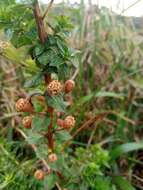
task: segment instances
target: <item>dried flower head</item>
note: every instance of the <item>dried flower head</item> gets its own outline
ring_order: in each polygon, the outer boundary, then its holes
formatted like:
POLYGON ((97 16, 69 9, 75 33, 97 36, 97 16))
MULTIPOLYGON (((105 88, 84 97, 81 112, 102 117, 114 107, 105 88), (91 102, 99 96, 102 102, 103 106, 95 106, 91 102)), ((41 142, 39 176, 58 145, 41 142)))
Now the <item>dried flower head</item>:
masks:
POLYGON ((62 85, 58 80, 54 80, 48 84, 47 88, 49 95, 50 95, 53 96, 51 95, 56 95, 60 93, 62 90, 62 85))
POLYGON ((57 161, 57 159, 58 159, 56 154, 55 153, 51 153, 48 157, 48 161, 52 163, 53 162, 57 161))
POLYGON ((31 123, 32 125, 32 116, 27 116, 23 118, 22 123, 24 127, 28 129, 32 127, 31 123))
POLYGON ((38 180, 43 180, 45 176, 45 173, 41 170, 40 169, 36 171, 34 175, 34 177, 38 180))
POLYGON ((64 121, 64 127, 68 129, 72 128, 73 126, 74 128, 75 122, 75 118, 72 116, 67 116, 64 121))
POLYGON ((20 112, 32 112, 33 111, 33 107, 31 103, 30 103, 28 99, 20 98, 16 103, 15 107, 16 105, 16 110, 20 112))

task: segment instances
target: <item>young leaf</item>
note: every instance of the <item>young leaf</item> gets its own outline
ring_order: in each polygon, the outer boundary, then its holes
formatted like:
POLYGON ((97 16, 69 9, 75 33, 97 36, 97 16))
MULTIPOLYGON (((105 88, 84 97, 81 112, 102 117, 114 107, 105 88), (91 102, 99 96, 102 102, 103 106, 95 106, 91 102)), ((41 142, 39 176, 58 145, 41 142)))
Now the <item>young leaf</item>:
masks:
POLYGON ((65 142, 71 139, 71 135, 65 130, 61 131, 55 133, 56 139, 58 141, 61 143, 65 142))
POLYGON ((99 93, 98 91, 95 95, 95 97, 98 97, 96 98, 101 97, 110 97, 115 98, 124 99, 124 95, 123 94, 119 94, 112 92, 108 92, 104 91, 102 92, 101 90, 99 93))
POLYGON ((43 53, 44 51, 44 46, 42 44, 38 44, 38 46, 37 44, 33 51, 34 57, 36 56, 36 57, 43 53))
POLYGON ((121 176, 115 176, 117 177, 113 177, 113 179, 116 185, 117 184, 119 187, 120 188, 123 190, 135 190, 135 189, 126 179, 121 176))
POLYGON ((35 87, 39 85, 40 85, 41 82, 43 78, 43 74, 41 72, 32 77, 32 79, 27 80, 24 85, 24 87, 29 88, 35 87))
POLYGON ((48 174, 44 180, 44 184, 45 188, 43 188, 49 190, 52 189, 54 187, 57 180, 57 178, 55 174, 53 173, 52 172, 49 176, 48 174))
POLYGON ((49 107, 50 106, 54 108, 58 111, 65 112, 66 110, 67 104, 68 103, 64 101, 62 96, 61 95, 58 95, 54 96, 46 96, 46 101, 49 107))
POLYGON ((28 132, 28 136, 27 140, 29 144, 37 144, 39 141, 40 140, 44 137, 40 135, 41 134, 35 133, 31 130, 29 131, 28 132))
POLYGON ((49 58, 48 52, 46 52, 42 53, 40 56, 39 55, 37 59, 39 63, 42 67, 47 65, 49 62, 50 61, 49 58))
POLYGON ((48 149, 47 144, 38 144, 36 154, 39 159, 46 159, 48 155, 48 149))
POLYGON ((117 146, 116 148, 112 150, 110 154, 112 159, 116 159, 120 156, 124 154, 129 152, 134 151, 141 149, 143 149, 143 142, 130 142, 132 143, 128 143, 117 146))
POLYGON ((47 113, 47 116, 43 117, 45 116, 41 117, 35 117, 37 116, 33 117, 32 122, 32 130, 35 131, 45 131, 46 130, 47 132, 47 129, 50 123, 50 117, 47 113))

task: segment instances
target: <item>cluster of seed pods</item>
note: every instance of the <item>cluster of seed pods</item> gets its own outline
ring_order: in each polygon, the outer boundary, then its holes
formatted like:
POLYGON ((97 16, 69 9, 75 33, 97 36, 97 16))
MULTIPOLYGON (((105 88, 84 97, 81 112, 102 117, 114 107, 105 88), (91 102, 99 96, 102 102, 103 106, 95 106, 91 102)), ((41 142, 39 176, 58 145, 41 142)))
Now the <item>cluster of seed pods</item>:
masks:
MULTIPOLYGON (((29 113, 29 116, 23 117, 22 122, 23 127, 27 129, 31 129, 32 127, 32 121, 33 115, 35 112, 32 102, 30 98, 20 98, 16 103, 16 110, 19 112, 25 112, 29 113)), ((47 85, 46 89, 46 93, 47 92, 49 96, 55 96, 59 94, 63 91, 65 95, 65 96, 70 94, 72 91, 75 85, 74 81, 72 80, 67 80, 63 85, 57 80, 53 80, 47 85)), ((72 116, 71 115, 67 116, 63 119, 60 118, 61 114, 60 112, 56 112, 56 110, 54 110, 57 116, 57 125, 61 131, 63 129, 70 131, 75 125, 75 118, 72 116)), ((34 174, 35 178, 38 180, 43 180, 45 176, 46 175, 51 173, 51 169, 49 167, 49 169, 45 171, 42 169, 37 169, 34 174)), ((50 163, 56 162, 58 160, 58 156, 51 150, 48 155, 47 162, 50 163)), ((71 105, 71 100, 68 101, 69 105, 71 105)), ((44 97, 41 99, 44 100, 44 97)))

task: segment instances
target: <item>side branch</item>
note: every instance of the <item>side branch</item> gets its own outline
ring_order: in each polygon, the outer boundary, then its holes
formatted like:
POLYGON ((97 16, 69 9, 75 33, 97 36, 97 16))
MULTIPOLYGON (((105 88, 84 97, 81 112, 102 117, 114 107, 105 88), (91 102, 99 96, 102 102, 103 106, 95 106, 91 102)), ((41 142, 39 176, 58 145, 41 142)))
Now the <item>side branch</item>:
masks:
POLYGON ((90 125, 99 120, 101 120, 107 115, 103 113, 104 114, 100 114, 96 116, 95 116, 86 122, 80 127, 76 130, 74 134, 72 134, 72 136, 70 140, 66 142, 64 146, 63 147, 62 152, 63 152, 65 148, 71 144, 73 139, 83 130, 89 127, 90 125))
POLYGON ((48 13, 54 1, 55 0, 51 0, 44 14, 42 18, 44 21, 44 19, 48 13))

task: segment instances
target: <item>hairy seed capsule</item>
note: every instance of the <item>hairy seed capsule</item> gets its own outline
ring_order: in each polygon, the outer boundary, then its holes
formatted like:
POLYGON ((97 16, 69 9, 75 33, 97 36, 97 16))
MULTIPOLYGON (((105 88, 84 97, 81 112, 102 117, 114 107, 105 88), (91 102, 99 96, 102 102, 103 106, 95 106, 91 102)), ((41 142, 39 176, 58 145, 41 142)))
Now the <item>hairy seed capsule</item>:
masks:
POLYGON ((67 80, 64 85, 64 89, 65 93, 68 93, 72 91, 75 85, 75 82, 72 80, 67 80))
POLYGON ((55 153, 51 153, 48 157, 48 161, 52 163, 56 161, 58 160, 56 159, 58 159, 56 154, 55 153))
POLYGON ((33 111, 33 107, 31 103, 30 104, 29 100, 22 98, 21 98, 16 102, 15 106, 17 111, 20 112, 32 112, 33 111))
POLYGON ((75 118, 72 116, 67 116, 64 121, 64 127, 68 129, 72 128, 73 126, 74 128, 75 122, 75 118))
POLYGON ((22 123, 25 128, 29 129, 33 126, 31 126, 32 122, 32 116, 27 116, 23 118, 22 123))
POLYGON ((58 80, 54 80, 48 84, 47 88, 49 95, 50 95, 53 96, 51 95, 56 95, 60 93, 62 90, 62 85, 58 80))
POLYGON ((38 180, 43 180, 45 176, 45 173, 41 170, 40 169, 36 171, 34 175, 34 177, 38 180))

